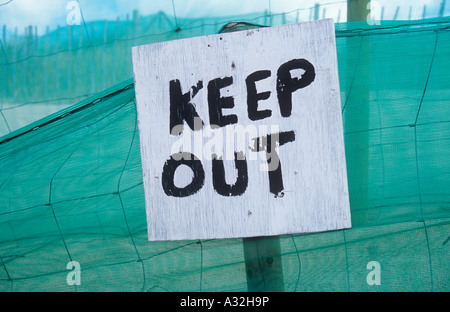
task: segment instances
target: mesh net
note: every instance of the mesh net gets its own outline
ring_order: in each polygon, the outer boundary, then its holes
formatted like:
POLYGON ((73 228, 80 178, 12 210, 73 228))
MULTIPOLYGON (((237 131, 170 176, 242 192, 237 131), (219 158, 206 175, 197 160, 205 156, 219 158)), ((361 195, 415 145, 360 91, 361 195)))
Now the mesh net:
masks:
MULTIPOLYGON (((14 123, 3 106, 3 135, 0 140, 0 291, 248 291, 242 239, 156 242, 148 242, 133 80, 129 46, 218 32, 225 23, 183 30, 183 21, 179 18, 177 26, 160 13, 147 23, 168 23, 170 32, 137 36, 120 41, 120 31, 112 46, 108 46, 109 39, 97 45, 92 31, 90 39, 67 40, 64 44, 76 44, 69 56, 64 47, 48 47, 32 56, 12 57, 13 45, 6 46, 2 68, 2 97, 18 100, 8 105, 32 109, 26 103, 54 100, 56 113, 48 115, 48 111, 39 108, 42 119, 31 111, 25 115, 32 119, 14 123), (81 284, 68 283, 67 263, 76 260, 81 266, 81 284), (49 72, 53 76, 46 81, 36 77, 38 72, 49 72), (14 88, 19 80, 36 88, 14 88), (117 49, 116 54, 104 52, 107 47, 117 49), (79 66, 70 65, 77 57, 79 66)), ((448 291, 450 287, 450 187, 450 169, 448 159, 450 152, 450 91, 448 83, 450 44, 450 18, 438 18, 409 22, 386 22, 370 27, 364 22, 335 24, 352 220, 352 229, 322 233, 280 236, 280 250, 286 291, 448 291), (371 283, 373 260, 380 265, 381 279, 379 285, 371 283)), ((275 25, 262 17, 258 24, 275 25)))

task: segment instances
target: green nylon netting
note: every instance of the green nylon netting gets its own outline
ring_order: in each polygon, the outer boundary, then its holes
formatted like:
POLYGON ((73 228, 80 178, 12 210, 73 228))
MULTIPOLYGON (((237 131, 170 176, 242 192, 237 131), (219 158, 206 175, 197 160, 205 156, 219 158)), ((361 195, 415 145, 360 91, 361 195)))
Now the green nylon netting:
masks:
POLYGON ((243 21, 272 26, 297 22, 300 18, 290 17, 283 13, 269 16, 263 13, 257 13, 224 17, 180 18, 175 19, 162 11, 157 14, 143 16, 135 9, 132 16, 114 21, 95 21, 62 27, 58 26, 56 30, 47 29, 44 35, 36 36, 36 30, 31 26, 26 29, 25 35, 21 36, 15 34, 7 36, 0 41, 0 135, 5 135, 28 124, 104 90, 133 76, 131 58, 131 46, 217 33, 229 21, 243 21))
MULTIPOLYGON (((386 22, 370 27, 365 23, 335 24, 352 219, 352 229, 304 235, 287 235, 280 238, 285 291, 450 291, 450 86, 448 80, 450 69, 450 18, 440 18, 411 22, 386 22), (381 267, 381 285, 371 285, 367 282, 369 261, 377 261, 381 267)), ((242 239, 158 242, 148 242, 133 80, 121 83, 65 109, 0 138, 0 291, 247 291, 247 286, 242 239), (66 282, 68 261, 78 261, 81 266, 81 284, 71 286, 66 282)))

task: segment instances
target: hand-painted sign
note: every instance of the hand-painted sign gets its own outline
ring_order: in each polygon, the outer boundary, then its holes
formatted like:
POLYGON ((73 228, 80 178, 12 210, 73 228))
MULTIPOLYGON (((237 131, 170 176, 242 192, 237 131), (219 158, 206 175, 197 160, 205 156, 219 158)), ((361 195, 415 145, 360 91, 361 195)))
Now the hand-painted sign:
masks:
POLYGON ((169 240, 247 237, 325 231, 351 227, 334 29, 333 20, 321 20, 312 22, 184 39, 135 47, 132 51, 149 240, 169 240))

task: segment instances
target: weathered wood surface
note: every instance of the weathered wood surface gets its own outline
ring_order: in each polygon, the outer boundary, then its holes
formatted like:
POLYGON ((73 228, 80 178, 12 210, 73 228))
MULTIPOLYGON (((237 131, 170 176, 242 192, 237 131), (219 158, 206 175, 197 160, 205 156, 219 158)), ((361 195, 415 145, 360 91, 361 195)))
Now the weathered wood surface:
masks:
MULTIPOLYGON (((136 47, 132 49, 147 216, 149 240, 174 240, 265 236, 334 230, 351 227, 334 29, 333 20, 321 20, 313 22, 244 31, 178 40, 136 47), (280 162, 279 166, 268 165, 265 142, 263 138, 268 135, 280 162), (178 152, 191 153, 198 159, 179 166, 167 159, 178 152), (230 134, 241 129, 247 140, 244 144, 230 134), (171 133, 170 121, 174 125, 181 122, 184 126, 171 133), (194 110, 203 123, 195 124, 192 114, 194 110), (235 163, 235 154, 246 158, 235 163), (288 108, 289 97, 292 99, 292 110, 288 108), (220 157, 221 161, 211 159, 213 155, 220 157), (187 165, 191 165, 197 171, 196 175, 187 165)), ((277 159, 272 152, 270 161, 277 159)))

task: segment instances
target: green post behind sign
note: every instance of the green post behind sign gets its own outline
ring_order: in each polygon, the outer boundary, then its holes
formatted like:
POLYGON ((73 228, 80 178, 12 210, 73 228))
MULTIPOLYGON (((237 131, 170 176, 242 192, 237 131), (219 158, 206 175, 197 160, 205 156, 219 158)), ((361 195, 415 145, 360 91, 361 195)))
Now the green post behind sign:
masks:
MULTIPOLYGON (((362 222, 367 221, 370 216, 367 212, 369 197, 368 191, 369 179, 369 131, 363 131, 368 129, 369 120, 370 84, 370 56, 371 36, 361 36, 357 41, 351 37, 347 38, 348 54, 355 57, 353 64, 354 74, 358 79, 353 81, 351 86, 346 92, 343 109, 343 113, 350 111, 357 111, 358 118, 350 119, 344 121, 344 128, 356 133, 345 137, 346 154, 348 170, 348 174, 356 177, 349 182, 350 206, 356 209, 364 209, 365 212, 358 214, 357 218, 362 222), (358 93, 353 91, 358 89, 358 93)), ((377 21, 371 21, 369 0, 348 0, 347 5, 347 22, 361 22, 374 23, 377 21)))
MULTIPOLYGON (((261 237, 243 238, 243 245, 247 282, 249 292, 284 292, 284 282, 281 255, 280 240, 278 236, 269 236, 267 237, 261 237)), ((261 25, 246 23, 230 23, 221 28, 220 33, 231 32, 242 30, 265 27, 261 25)))
MULTIPOLYGON (((263 237, 243 238, 243 246, 246 270, 248 291, 253 292, 255 291, 260 292, 264 291, 279 292, 285 291, 281 257, 280 238, 277 236, 263 237)), ((347 21, 362 21, 367 20, 370 13, 369 0, 349 0, 347 3, 347 21)), ((352 143, 364 147, 361 154, 355 155, 358 160, 354 162, 361 171, 360 182, 366 185, 368 182, 368 138, 362 137, 352 143)), ((366 80, 366 92, 362 92, 359 104, 361 109, 365 111, 364 118, 360 119, 357 126, 364 127, 367 125, 368 115, 369 89, 368 91, 369 80, 366 80)), ((263 27, 264 26, 246 23, 229 23, 222 28, 220 32, 230 32, 254 28, 263 27)), ((367 50, 368 46, 361 41, 360 57, 358 61, 366 64, 359 64, 368 76, 368 71, 364 70, 364 66, 370 66, 367 60, 368 52, 367 50)), ((353 204, 366 206, 367 202, 367 194, 365 193, 354 199, 353 204)))

